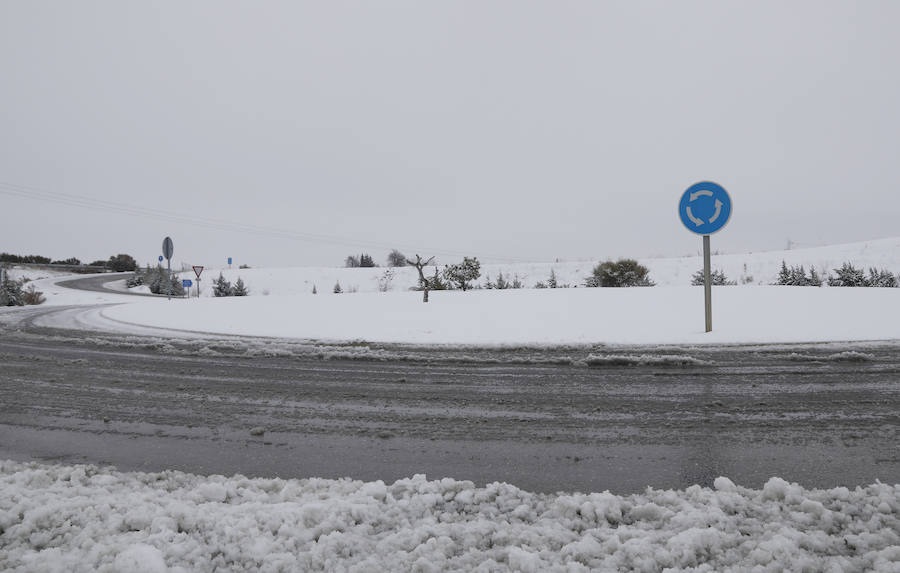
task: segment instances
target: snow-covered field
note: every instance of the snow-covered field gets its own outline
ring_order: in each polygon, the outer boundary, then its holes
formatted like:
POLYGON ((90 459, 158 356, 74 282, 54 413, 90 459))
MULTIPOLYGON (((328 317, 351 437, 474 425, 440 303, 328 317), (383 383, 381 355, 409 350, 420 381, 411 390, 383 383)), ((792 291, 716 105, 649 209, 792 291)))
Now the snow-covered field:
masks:
POLYGON ((900 486, 878 483, 855 489, 808 490, 774 477, 760 490, 745 489, 720 476, 712 490, 695 486, 682 491, 648 489, 641 494, 579 493, 534 494, 500 482, 477 487, 470 482, 416 476, 393 483, 314 479, 295 480, 204 477, 172 471, 161 473, 125 473, 88 466, 24 464, 0 461, 0 569, 7 571, 77 572, 326 571, 691 571, 900 572, 900 486))

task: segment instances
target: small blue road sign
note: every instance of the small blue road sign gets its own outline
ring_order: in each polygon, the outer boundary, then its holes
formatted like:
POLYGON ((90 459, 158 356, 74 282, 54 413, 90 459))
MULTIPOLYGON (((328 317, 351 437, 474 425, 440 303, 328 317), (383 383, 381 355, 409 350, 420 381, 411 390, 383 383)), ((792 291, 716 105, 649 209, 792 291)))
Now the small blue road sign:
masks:
POLYGON ((231 265, 232 263, 232 258, 230 257, 228 257, 227 262, 227 264, 231 265))
POLYGON ((183 279, 182 281, 182 285, 184 288, 188 288, 192 287, 193 283, 191 279, 183 279))
POLYGON ((682 222, 691 232, 701 235, 709 235, 718 231, 728 222, 732 209, 732 203, 729 195, 725 189, 716 183, 708 181, 696 183, 687 189, 681 197, 679 204, 679 215, 682 222))
POLYGON ((164 258, 161 254, 158 258, 159 262, 162 262, 164 258))

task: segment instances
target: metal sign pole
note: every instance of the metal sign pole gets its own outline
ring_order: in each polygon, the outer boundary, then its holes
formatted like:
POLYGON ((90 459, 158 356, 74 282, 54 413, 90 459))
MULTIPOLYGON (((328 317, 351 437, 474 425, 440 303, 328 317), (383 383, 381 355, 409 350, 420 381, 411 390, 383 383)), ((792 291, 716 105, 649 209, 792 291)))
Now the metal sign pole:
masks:
POLYGON ((163 244, 163 254, 167 261, 167 300, 171 300, 172 280, 171 265, 171 261, 174 251, 174 247, 172 239, 169 237, 165 237, 163 244))
POLYGON ((705 332, 712 332, 712 314, 711 291, 711 264, 710 239, 710 235, 703 235, 703 242, 704 275, 705 305, 705 332))

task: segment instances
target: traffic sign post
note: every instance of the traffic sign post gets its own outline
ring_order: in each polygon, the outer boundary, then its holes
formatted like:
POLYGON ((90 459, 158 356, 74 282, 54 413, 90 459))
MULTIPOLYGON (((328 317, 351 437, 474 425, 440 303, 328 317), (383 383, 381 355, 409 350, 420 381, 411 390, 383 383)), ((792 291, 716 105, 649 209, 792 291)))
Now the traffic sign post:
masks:
POLYGON ((191 279, 183 279, 182 282, 182 286, 185 290, 186 288, 187 298, 191 297, 190 296, 190 287, 191 289, 193 283, 191 279))
POLYGON ((196 275, 197 279, 197 293, 198 299, 200 296, 200 277, 202 272, 204 268, 203 266, 193 266, 192 268, 196 275))
POLYGON ((162 248, 164 257, 167 259, 167 268, 168 272, 167 279, 167 300, 171 299, 172 278, 171 271, 171 261, 174 251, 174 245, 172 239, 167 236, 163 242, 162 248))
POLYGON ((679 217, 686 228, 690 231, 703 236, 705 327, 705 332, 710 332, 712 328, 711 277, 711 258, 710 235, 722 229, 729 220, 732 212, 732 204, 730 196, 724 188, 716 183, 709 181, 702 181, 691 186, 682 194, 679 204, 679 217))
POLYGON ((227 262, 229 266, 229 268, 231 268, 232 262, 232 257, 228 257, 227 260, 227 262))

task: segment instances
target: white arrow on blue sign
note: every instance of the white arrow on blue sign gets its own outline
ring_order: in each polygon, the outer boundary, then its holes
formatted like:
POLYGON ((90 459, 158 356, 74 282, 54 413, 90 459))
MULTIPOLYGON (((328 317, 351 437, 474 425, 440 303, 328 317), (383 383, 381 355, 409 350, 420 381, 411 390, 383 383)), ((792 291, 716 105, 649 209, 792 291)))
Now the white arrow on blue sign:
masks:
POLYGON ((682 222, 691 232, 702 235, 710 235, 722 229, 730 218, 732 210, 732 204, 730 196, 724 188, 716 183, 709 181, 702 181, 691 186, 682 195, 679 204, 679 215, 682 222))
POLYGON ((184 288, 188 288, 192 287, 192 283, 193 284, 191 279, 183 279, 182 281, 182 285, 184 288))

